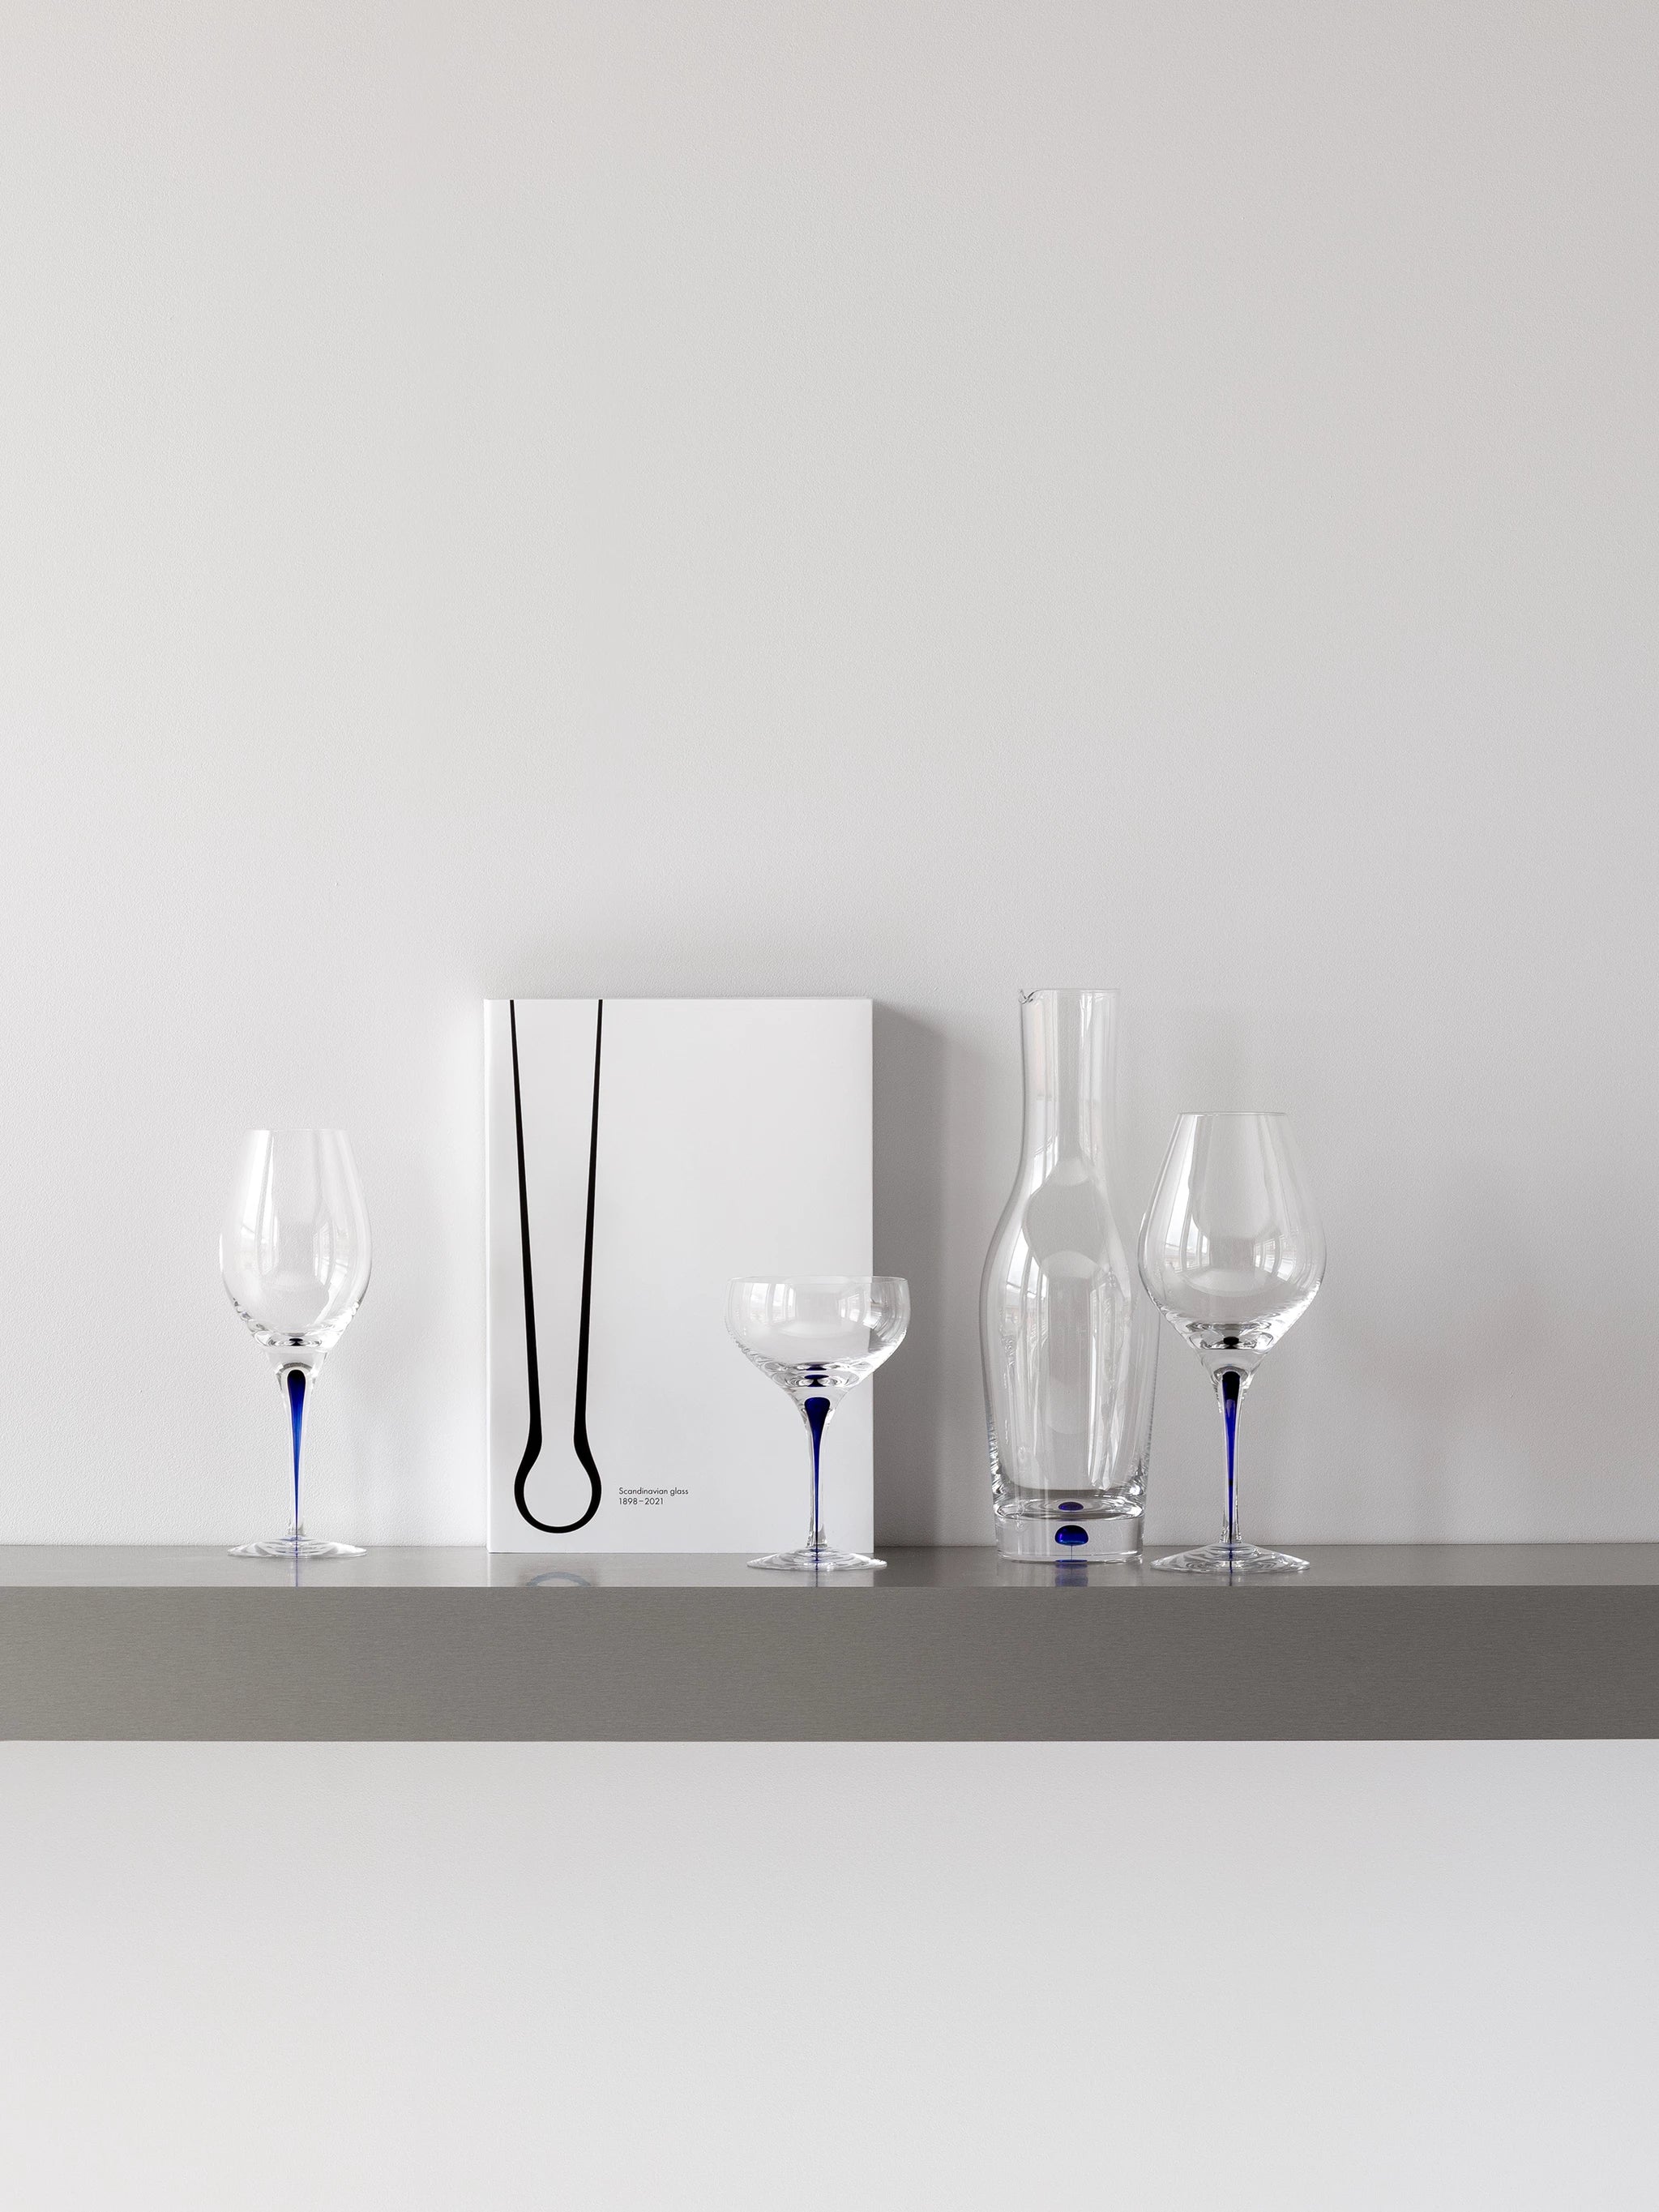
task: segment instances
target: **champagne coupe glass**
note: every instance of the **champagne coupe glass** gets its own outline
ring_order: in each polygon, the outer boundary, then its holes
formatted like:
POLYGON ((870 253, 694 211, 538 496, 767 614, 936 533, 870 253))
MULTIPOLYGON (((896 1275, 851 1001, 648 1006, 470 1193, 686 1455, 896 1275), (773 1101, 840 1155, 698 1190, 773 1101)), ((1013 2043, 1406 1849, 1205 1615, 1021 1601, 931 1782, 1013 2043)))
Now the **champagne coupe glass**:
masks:
POLYGON ((301 1521, 301 1473, 304 1422, 315 1375, 361 1304, 369 1280, 371 1257, 368 1218, 349 1139, 332 1128, 251 1132, 246 1139, 220 1237, 220 1264, 225 1287, 238 1313, 272 1359, 288 1417, 292 1453, 293 1522, 286 1535, 234 1547, 234 1556, 294 1560, 361 1555, 362 1547, 308 1537, 301 1521))
POLYGON ((1224 1428, 1227 1467, 1225 1533, 1219 1542, 1158 1559, 1157 1569, 1226 1575, 1306 1570, 1305 1559, 1245 1543, 1239 1537, 1236 1492, 1236 1433, 1238 1403, 1262 1357, 1309 1306, 1321 1285, 1325 1266, 1325 1243, 1319 1216, 1287 1119, 1279 1113, 1188 1114, 1178 1119, 1142 1231, 1139 1255, 1141 1279, 1166 1318, 1197 1353, 1215 1383, 1224 1428))
POLYGON ((746 1358, 788 1394, 800 1411, 810 1437, 811 1456, 811 1515, 807 1543, 799 1550, 769 1555, 748 1562, 754 1568, 819 1571, 882 1567, 882 1559, 834 1548, 825 1540, 820 1518, 820 1460, 824 1428, 836 1407, 898 1348, 909 1320, 909 1291, 903 1278, 879 1277, 733 1280, 729 1288, 726 1326, 746 1358))

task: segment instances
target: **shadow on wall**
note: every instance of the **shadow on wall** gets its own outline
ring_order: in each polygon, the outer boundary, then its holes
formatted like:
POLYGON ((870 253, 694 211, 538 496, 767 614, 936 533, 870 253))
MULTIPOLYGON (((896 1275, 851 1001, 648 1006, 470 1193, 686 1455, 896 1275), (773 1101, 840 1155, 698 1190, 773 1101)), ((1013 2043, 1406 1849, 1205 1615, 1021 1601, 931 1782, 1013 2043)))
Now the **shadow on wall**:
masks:
MULTIPOLYGON (((1318 1301, 1269 1361, 1252 1410, 1245 1473, 1246 1510, 1266 1540, 1401 1541, 1612 1540, 1641 1522, 1654 1478, 1639 1420, 1619 1417, 1645 1365, 1651 1304, 1636 1245, 1619 1234, 1633 1211, 1626 1164, 1645 1146, 1643 1101, 1603 1105, 1593 1117, 1564 1105, 1513 1053, 1503 1015, 1459 1002, 1435 1012, 1380 1002, 1358 1026, 1340 1006, 1179 1006, 1134 1011, 1137 1025, 1126 1030, 1123 1091, 1135 1200, 1142 1204, 1175 1113, 1196 1106, 1282 1108, 1295 1122, 1326 1225, 1330 1267, 1318 1301)), ((1211 1524, 1215 1510, 1214 1407, 1192 1359, 1164 1330, 1148 1530, 1173 1539, 1211 1524)))
MULTIPOLYGON (((1273 1358, 1251 1412, 1245 1495, 1253 1532, 1263 1541, 1466 1540, 1499 1530, 1518 1540, 1615 1536, 1647 1512, 1653 1465, 1633 1409, 1614 1450, 1605 1441, 1622 1405, 1634 1407, 1652 1306, 1638 1243, 1603 1234, 1593 1265, 1569 1266, 1562 1224, 1621 1224, 1632 1216, 1628 1161, 1644 1157, 1640 1097, 1593 1119, 1567 1115, 1494 1059, 1500 1038, 1463 1033, 1465 1009, 1427 1026, 1419 1009, 1358 1025, 1323 1003, 1155 1002, 1125 987, 1118 1083, 1119 1229, 1132 1249, 1177 1113, 1198 1109, 1280 1109, 1292 1116, 1324 1218, 1331 1259, 1326 1288, 1273 1358), (1455 1146, 1448 1130, 1477 1130, 1478 1142, 1455 1146)), ((1012 1000, 921 1013, 878 1003, 874 1011, 875 1264, 913 1283, 910 1340, 877 1380, 877 1532, 884 1543, 992 1540, 978 1343, 978 1289, 986 1252, 1016 1168, 1020 1109, 1018 1036, 1012 1000)), ((1183 1542, 1211 1527, 1218 1507, 1215 1403, 1196 1360, 1163 1330, 1148 1537, 1183 1542)))
POLYGON ((912 1286, 913 1316, 907 1344, 877 1378, 876 1521, 878 1537, 888 1542, 939 1541, 944 1530, 962 1531, 965 1490, 978 1502, 984 1526, 972 1528, 972 1540, 991 1541, 988 1468, 984 1456, 976 1314, 980 1273, 1003 1194, 990 1201, 984 1181, 988 1117, 995 1101, 997 1071, 993 1057, 966 1036, 902 1010, 878 1003, 873 1016, 875 1264, 879 1271, 904 1274, 912 1286))
MULTIPOLYGON (((1017 999, 993 1007, 962 1007, 949 1022, 878 1004, 874 1016, 876 1265, 911 1279, 914 1316, 908 1345, 878 1379, 877 1529, 884 1542, 992 1541, 979 1350, 979 1290, 984 1260, 1018 1166, 1022 1092, 1017 999)), ((1132 1254, 1177 1112, 1199 1107, 1284 1106, 1312 1137, 1316 1187, 1327 1194, 1328 1081, 1309 1076, 1294 1033, 1235 1005, 1151 1005, 1125 988, 1121 1006, 1112 1198, 1125 1248, 1132 1254)), ((1214 1404, 1196 1364, 1165 1329, 1154 1454, 1154 1516, 1170 1540, 1210 1526, 1215 1505, 1214 1404)), ((1257 1509, 1270 1517, 1280 1482, 1303 1503, 1325 1508, 1330 1475, 1311 1436, 1303 1449, 1308 1468, 1284 1466, 1258 1477, 1257 1509)), ((1280 1425, 1278 1407, 1254 1424, 1265 1445, 1280 1425)), ((1333 1389, 1328 1377, 1316 1394, 1324 1407, 1333 1389)), ((1303 1327, 1323 1334, 1323 1313, 1303 1327)))

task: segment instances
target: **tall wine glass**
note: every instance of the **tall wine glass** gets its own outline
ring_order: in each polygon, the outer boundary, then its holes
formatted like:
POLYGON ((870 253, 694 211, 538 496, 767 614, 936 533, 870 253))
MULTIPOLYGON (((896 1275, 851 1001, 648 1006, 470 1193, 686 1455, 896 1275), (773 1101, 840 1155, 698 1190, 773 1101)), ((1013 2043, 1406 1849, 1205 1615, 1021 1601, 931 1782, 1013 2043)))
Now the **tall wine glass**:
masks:
POLYGON ((1228 1575, 1305 1570, 1309 1562, 1292 1554, 1260 1548, 1240 1540, 1237 1510, 1236 1437, 1238 1402, 1261 1358, 1312 1302, 1323 1277, 1326 1247, 1318 1213, 1287 1119, 1278 1113, 1188 1114, 1178 1119, 1142 1231, 1139 1256, 1142 1280, 1165 1316, 1197 1353, 1215 1383, 1224 1422, 1226 1451, 1226 1516, 1221 1541, 1152 1562, 1160 1570, 1228 1575))
POLYGON ((234 1556, 296 1560, 361 1555, 361 1547, 307 1536, 301 1517, 301 1472, 305 1419, 316 1374, 362 1303, 369 1279, 371 1255, 368 1217, 349 1139, 339 1129, 250 1132, 245 1141, 220 1237, 220 1269, 232 1304, 273 1361, 288 1419, 292 1457, 293 1519, 286 1535, 234 1547, 234 1556))
POLYGON ((823 1431, 836 1407, 899 1347, 909 1319, 908 1283, 895 1277, 733 1280, 728 1292, 726 1325, 742 1352, 759 1370, 785 1390, 800 1411, 811 1441, 811 1513, 807 1543, 799 1550, 772 1554, 748 1562, 755 1568, 814 1571, 880 1568, 884 1560, 835 1548, 824 1538, 820 1515, 820 1471, 823 1431))

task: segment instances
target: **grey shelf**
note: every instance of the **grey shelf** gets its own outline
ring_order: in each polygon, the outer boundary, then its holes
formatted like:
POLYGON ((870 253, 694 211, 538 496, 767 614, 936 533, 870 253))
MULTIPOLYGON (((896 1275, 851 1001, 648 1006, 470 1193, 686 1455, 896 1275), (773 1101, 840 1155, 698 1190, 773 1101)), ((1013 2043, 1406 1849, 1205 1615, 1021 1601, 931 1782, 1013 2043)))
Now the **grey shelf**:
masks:
POLYGON ((588 1556, 551 1561, 457 1549, 388 1549, 302 1571, 185 1548, 0 1547, 0 1736, 15 1739, 350 1740, 1194 1740, 1637 1737, 1659 1735, 1659 1545, 1569 1547, 1314 1547, 1310 1575, 1230 1587, 1127 1568, 1012 1567, 981 1549, 890 1550, 884 1573, 819 1586, 752 1573, 737 1559, 588 1556))
POLYGON ((293 1571, 193 1548, 0 1548, 0 1735, 18 1739, 245 1739, 248 1741, 1021 1741, 1659 1736, 1659 1543, 1574 1547, 1314 1547, 1312 1574, 1231 1588, 1131 1568, 1005 1567, 989 1551, 890 1551, 884 1575, 811 1585, 757 1574, 729 1558, 530 1558, 404 1547, 293 1571))

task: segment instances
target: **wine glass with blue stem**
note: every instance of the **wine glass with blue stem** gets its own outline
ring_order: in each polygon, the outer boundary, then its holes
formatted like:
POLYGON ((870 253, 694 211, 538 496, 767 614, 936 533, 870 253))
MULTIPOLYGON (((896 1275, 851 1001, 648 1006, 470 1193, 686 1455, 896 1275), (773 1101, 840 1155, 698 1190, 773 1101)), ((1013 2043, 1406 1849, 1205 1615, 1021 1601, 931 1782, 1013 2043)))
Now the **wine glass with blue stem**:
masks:
POLYGON ((1237 1433, 1238 1407, 1262 1358, 1309 1307, 1322 1282, 1327 1251, 1319 1214, 1288 1120, 1282 1113, 1191 1113, 1178 1119, 1139 1239, 1139 1269, 1147 1291, 1212 1376, 1222 1413, 1226 1451, 1226 1510, 1221 1541, 1157 1559, 1152 1565, 1166 1571, 1229 1576, 1305 1571, 1305 1559, 1244 1542, 1239 1535, 1237 1495, 1237 1433))
POLYGON ((234 1556, 293 1560, 359 1556, 362 1547, 307 1536, 301 1516, 302 1451, 315 1376, 360 1306, 370 1277, 371 1248, 368 1217, 349 1139, 338 1129, 253 1130, 246 1137, 220 1236, 220 1268, 231 1303, 273 1363, 283 1402, 292 1472, 293 1519, 286 1534, 234 1547, 234 1556))
POLYGON ((902 1277, 874 1276, 733 1280, 729 1288, 726 1310, 727 1329, 746 1358, 787 1394, 801 1413, 811 1447, 811 1507, 807 1542, 803 1547, 749 1561, 753 1568, 816 1572, 880 1568, 881 1559, 836 1548, 824 1536, 821 1511, 821 1475, 824 1431, 836 1407, 898 1348, 910 1318, 908 1285, 902 1277))

